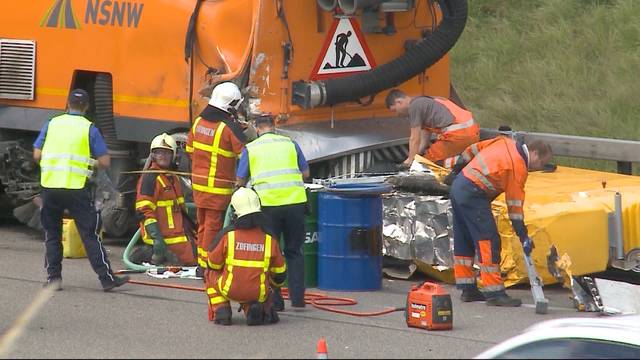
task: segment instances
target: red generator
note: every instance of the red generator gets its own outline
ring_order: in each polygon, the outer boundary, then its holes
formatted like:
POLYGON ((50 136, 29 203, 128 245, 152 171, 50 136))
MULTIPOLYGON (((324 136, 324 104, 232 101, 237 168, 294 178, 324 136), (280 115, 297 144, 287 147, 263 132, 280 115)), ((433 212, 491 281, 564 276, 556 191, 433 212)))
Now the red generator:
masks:
POLYGON ((420 285, 414 285, 408 293, 405 314, 408 327, 415 327, 430 330, 448 330, 452 329, 453 313, 452 303, 450 295, 443 287, 438 284, 430 282, 425 282, 420 285))

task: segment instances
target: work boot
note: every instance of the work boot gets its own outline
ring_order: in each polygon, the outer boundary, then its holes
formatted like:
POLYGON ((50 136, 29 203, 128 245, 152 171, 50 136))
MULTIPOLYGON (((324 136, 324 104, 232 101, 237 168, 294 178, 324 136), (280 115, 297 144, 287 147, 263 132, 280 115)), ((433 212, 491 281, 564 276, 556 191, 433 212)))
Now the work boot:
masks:
POLYGON ((488 298, 486 302, 489 306, 512 307, 519 307, 523 302, 519 299, 511 297, 505 293, 496 296, 488 298))
POLYGON ((219 307, 215 310, 214 321, 215 324, 222 325, 226 326, 231 325, 232 312, 230 306, 223 306, 219 307))
POLYGON ((119 287, 123 285, 129 281, 130 277, 128 276, 123 276, 123 277, 112 275, 113 276, 113 280, 107 281, 102 282, 103 291, 107 292, 117 287, 119 287))
POLYGON ((248 308, 246 312, 246 321, 248 326, 260 325, 263 324, 264 319, 263 316, 263 304, 256 301, 247 304, 248 308))
POLYGON ((272 303, 273 301, 273 306, 277 312, 278 310, 279 312, 284 311, 285 307, 284 300, 282 296, 281 292, 278 288, 278 290, 274 290, 272 294, 273 296, 272 303))
POLYGON ((293 302, 292 300, 291 305, 291 306, 294 310, 298 309, 296 310, 304 309, 306 306, 306 304, 304 300, 303 301, 293 302))
POLYGON ((481 292, 476 288, 466 288, 462 290, 461 299, 461 301, 466 302, 486 301, 484 294, 481 292))
POLYGON ((200 278, 204 279, 204 270, 201 266, 197 266, 195 270, 195 276, 198 278, 200 278))
POLYGON ((265 305, 264 310, 264 323, 267 324, 273 324, 279 322, 279 316, 274 306, 272 305, 265 305))
POLYGON ((51 287, 55 290, 53 291, 61 291, 62 289, 62 279, 60 278, 52 278, 54 279, 49 279, 43 284, 43 288, 50 287, 51 287))

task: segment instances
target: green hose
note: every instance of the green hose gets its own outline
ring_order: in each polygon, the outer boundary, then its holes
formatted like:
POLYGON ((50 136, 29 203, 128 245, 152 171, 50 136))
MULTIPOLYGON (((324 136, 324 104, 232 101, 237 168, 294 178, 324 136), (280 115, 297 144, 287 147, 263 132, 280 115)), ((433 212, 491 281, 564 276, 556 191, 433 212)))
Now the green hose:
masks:
POLYGON ((234 212, 230 204, 227 209, 225 214, 225 218, 223 224, 223 228, 228 226, 230 225, 233 213, 234 212))
MULTIPOLYGON (((124 251, 122 259, 127 268, 131 270, 137 271, 144 272, 149 269, 159 268, 156 266, 148 266, 136 264, 129 260, 131 253, 133 250, 135 245, 141 237, 140 233, 140 229, 138 229, 133 236, 124 251)), ((226 212, 223 227, 225 227, 230 224, 233 212, 232 207, 229 205, 226 212)), ((193 203, 187 203, 187 209, 192 211, 196 208, 193 203)))
POLYGON ((133 236, 129 243, 125 249, 122 260, 128 269, 136 271, 144 272, 149 269, 156 268, 156 266, 148 266, 136 264, 129 260, 130 255, 135 245, 140 238, 140 229, 138 229, 133 236))

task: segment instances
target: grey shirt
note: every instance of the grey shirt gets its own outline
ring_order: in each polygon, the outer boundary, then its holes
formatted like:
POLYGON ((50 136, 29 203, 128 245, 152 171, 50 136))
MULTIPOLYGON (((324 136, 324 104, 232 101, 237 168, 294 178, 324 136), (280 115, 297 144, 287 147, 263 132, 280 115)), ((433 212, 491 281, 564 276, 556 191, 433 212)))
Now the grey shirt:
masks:
POLYGON ((421 96, 413 99, 410 104, 408 114, 411 129, 415 127, 439 128, 443 128, 453 124, 454 118, 450 111, 443 105, 439 103, 432 98, 423 96, 421 96))

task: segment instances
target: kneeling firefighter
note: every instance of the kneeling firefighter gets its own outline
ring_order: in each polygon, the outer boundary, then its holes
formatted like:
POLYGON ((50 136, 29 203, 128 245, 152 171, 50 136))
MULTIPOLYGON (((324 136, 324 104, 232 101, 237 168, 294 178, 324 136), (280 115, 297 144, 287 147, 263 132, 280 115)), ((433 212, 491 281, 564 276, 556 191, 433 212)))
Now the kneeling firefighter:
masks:
POLYGON ((273 296, 271 286, 281 287, 286 279, 286 265, 278 244, 278 239, 265 230, 266 221, 261 211, 259 196, 252 190, 241 186, 232 196, 231 203, 237 217, 232 226, 223 229, 214 239, 208 252, 207 267, 205 278, 209 300, 209 319, 220 325, 230 325, 232 312, 229 301, 232 300, 240 303, 245 314, 248 326, 279 322, 279 318, 272 301, 273 296))
POLYGON ((168 173, 162 173, 162 170, 172 170, 177 147, 177 145, 172 136, 164 133, 155 137, 151 143, 150 149, 152 162, 149 168, 152 172, 143 174, 140 179, 137 187, 136 210, 141 218, 140 225, 142 241, 146 244, 141 247, 136 248, 132 254, 131 259, 134 263, 149 262, 155 264, 167 264, 193 266, 197 264, 195 244, 189 240, 185 233, 183 214, 186 214, 182 189, 178 177, 168 173))

